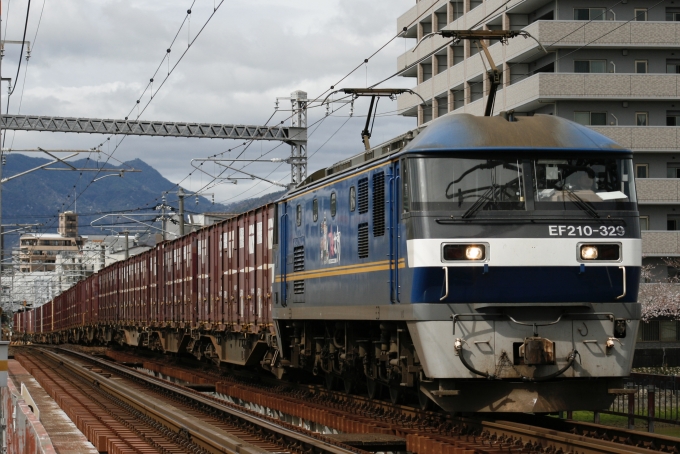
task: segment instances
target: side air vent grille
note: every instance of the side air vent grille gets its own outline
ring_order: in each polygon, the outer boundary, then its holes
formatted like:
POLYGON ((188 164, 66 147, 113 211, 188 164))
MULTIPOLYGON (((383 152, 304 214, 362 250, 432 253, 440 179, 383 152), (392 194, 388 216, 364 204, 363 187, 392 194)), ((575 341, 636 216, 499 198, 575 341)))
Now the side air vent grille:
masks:
POLYGON ((358 225, 358 254, 359 258, 367 258, 369 254, 369 248, 368 227, 368 223, 363 223, 358 225))
POLYGON ((359 214, 363 214, 368 212, 368 178, 363 178, 358 181, 358 208, 359 214))
POLYGON ((295 294, 304 294, 305 290, 305 281, 303 280, 295 280, 297 281, 293 281, 294 293, 295 294))
POLYGON ((304 246, 298 246, 294 248, 293 268, 295 272, 306 270, 305 269, 305 259, 304 246))
POLYGON ((375 237, 384 236, 385 232, 385 180, 384 171, 373 175, 373 236, 375 237))

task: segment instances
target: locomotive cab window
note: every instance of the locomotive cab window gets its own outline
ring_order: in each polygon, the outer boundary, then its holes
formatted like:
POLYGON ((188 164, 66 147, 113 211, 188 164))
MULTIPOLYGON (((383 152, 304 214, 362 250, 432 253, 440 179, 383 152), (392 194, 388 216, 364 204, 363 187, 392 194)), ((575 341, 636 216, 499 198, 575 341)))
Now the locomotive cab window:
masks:
POLYGON ((404 200, 410 200, 410 211, 428 211, 509 210, 525 210, 525 200, 524 179, 522 161, 517 159, 501 157, 497 159, 476 159, 464 157, 433 157, 431 158, 413 158, 408 160, 408 177, 404 179, 404 200))
POLYGON ((505 153, 483 159, 461 154, 442 156, 410 158, 405 160, 403 185, 404 211, 438 211, 468 218, 485 211, 572 210, 634 210, 636 199, 632 159, 625 157, 600 156, 575 152, 572 157, 564 153, 559 158, 539 159, 533 154, 505 153))
POLYGON ((534 198, 537 210, 573 209, 575 205, 591 204, 598 209, 633 209, 632 202, 636 201, 632 160, 607 157, 595 157, 585 156, 563 159, 539 159, 532 161, 534 198))
POLYGON ((313 221, 316 222, 317 222, 318 218, 318 199, 314 198, 316 199, 313 199, 313 221))
POLYGON ((337 209, 336 192, 332 192, 330 198, 330 207, 331 217, 335 217, 337 209))
POLYGON ((301 226, 302 220, 302 208, 300 204, 298 204, 296 208, 296 224, 297 226, 301 226))

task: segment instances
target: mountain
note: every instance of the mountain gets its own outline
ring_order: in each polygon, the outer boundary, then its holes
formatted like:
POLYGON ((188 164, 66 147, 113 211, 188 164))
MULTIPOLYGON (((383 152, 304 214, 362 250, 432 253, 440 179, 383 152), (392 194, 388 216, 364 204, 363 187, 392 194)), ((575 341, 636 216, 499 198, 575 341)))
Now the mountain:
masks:
MULTIPOLYGON (((138 173, 125 172, 123 177, 109 176, 87 186, 96 172, 59 171, 39 170, 6 182, 2 188, 2 223, 6 230, 12 230, 11 224, 43 224, 37 231, 56 232, 58 224, 58 213, 67 210, 76 211, 79 215, 79 233, 86 234, 111 234, 90 226, 90 222, 106 214, 139 209, 148 216, 143 220, 152 220, 156 213, 150 210, 162 201, 161 194, 165 191, 177 191, 176 185, 165 178, 157 171, 139 158, 119 166, 107 163, 105 168, 126 169, 134 168, 142 171, 138 173), (77 203, 72 204, 77 191, 77 203)), ((194 196, 185 197, 185 213, 224 212, 242 212, 273 200, 284 192, 279 192, 226 205, 214 204, 204 197, 199 197, 197 205, 194 196)), ((35 158, 19 154, 9 154, 3 169, 3 179, 51 162, 47 159, 35 158)), ((102 167, 104 163, 86 159, 68 162, 76 168, 93 168, 102 167)), ((177 194, 166 195, 166 204, 178 209, 177 194)), ((18 236, 9 234, 5 241, 6 248, 16 245, 18 236)), ((48 168, 65 168, 64 164, 52 164, 48 168)))

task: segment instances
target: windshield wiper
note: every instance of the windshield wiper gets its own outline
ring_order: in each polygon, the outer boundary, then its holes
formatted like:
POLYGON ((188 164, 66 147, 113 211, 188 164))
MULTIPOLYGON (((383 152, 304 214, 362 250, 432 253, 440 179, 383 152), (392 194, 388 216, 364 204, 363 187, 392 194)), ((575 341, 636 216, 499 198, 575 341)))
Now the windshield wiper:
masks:
POLYGON ((594 218, 598 218, 600 217, 598 213, 579 196, 570 189, 565 185, 562 190, 567 192, 568 195, 574 204, 589 215, 594 218))
POLYGON ((466 219, 472 216, 489 202, 493 200, 490 196, 494 194, 497 187, 495 184, 492 184, 486 192, 482 194, 478 200, 462 215, 462 219, 466 219))

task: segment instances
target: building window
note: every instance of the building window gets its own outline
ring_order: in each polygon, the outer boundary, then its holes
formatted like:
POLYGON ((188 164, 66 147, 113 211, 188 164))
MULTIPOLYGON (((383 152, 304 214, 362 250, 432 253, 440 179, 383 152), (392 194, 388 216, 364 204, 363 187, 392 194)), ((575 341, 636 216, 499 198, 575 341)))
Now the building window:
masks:
POLYGON ((648 71, 648 61, 646 60, 636 60, 635 63, 635 73, 642 74, 646 74, 648 71))
POLYGON ((447 13, 445 12, 441 12, 439 13, 434 13, 436 14, 437 22, 437 31, 441 31, 447 24, 447 13))
POLYGON ((678 340, 678 334, 677 325, 678 323, 674 320, 660 320, 659 323, 659 327, 660 341, 665 342, 674 342, 678 340))
POLYGON ((447 56, 446 54, 442 55, 437 55, 435 56, 437 64, 437 74, 440 74, 446 71, 448 67, 447 56))
POLYGON ((424 62, 426 63, 421 64, 422 72, 422 82, 426 81, 432 78, 432 63, 429 61, 424 62))
POLYGON ((423 123, 425 123, 430 122, 433 118, 432 114, 433 114, 431 105, 423 107, 423 123))
POLYGON ((666 118, 666 122, 667 126, 680 126, 680 111, 667 111, 666 118))
POLYGON ((667 163, 667 178, 680 178, 680 163, 670 162, 672 163, 667 163))
POLYGON ((642 342, 649 341, 659 341, 659 320, 653 320, 645 322, 641 322, 639 326, 638 336, 637 340, 642 342))
POLYGON ((669 21, 680 21, 680 8, 676 7, 667 7, 666 10, 666 20, 669 21))
POLYGON ((647 216, 640 216, 639 218, 640 230, 644 231, 649 230, 649 217, 647 216))
POLYGON ((636 178, 648 178, 648 164, 636 164, 635 167, 636 174, 636 178))
POLYGON ((602 20, 606 20, 606 8, 574 8, 574 20, 582 21, 583 20, 587 21, 602 20))
POLYGON ((574 73, 606 73, 606 60, 574 60, 574 73))
POLYGON ((647 8, 638 8, 634 9, 634 20, 637 21, 647 21, 647 8))
POLYGON ((648 112, 636 112, 636 126, 647 126, 648 124, 648 112))
POLYGON ((448 112, 448 101, 447 97, 439 97, 441 98, 436 98, 437 104, 437 116, 438 118, 447 114, 448 112))
POLYGON ((672 74, 676 74, 680 73, 680 59, 667 59, 666 62, 666 72, 672 74))
POLYGON ((317 222, 318 218, 318 199, 314 198, 316 199, 313 199, 313 221, 316 222, 317 222))
POLYGON ((667 215, 667 230, 670 231, 675 231, 679 230, 680 224, 680 215, 667 215))
POLYGON ((606 125, 607 112, 574 112, 574 121, 577 123, 588 126, 592 125, 597 126, 606 125))
POLYGON ((455 45, 451 46, 451 51, 453 55, 452 64, 454 66, 459 63, 463 62, 464 58, 464 48, 462 45, 458 44, 459 45, 455 45))

